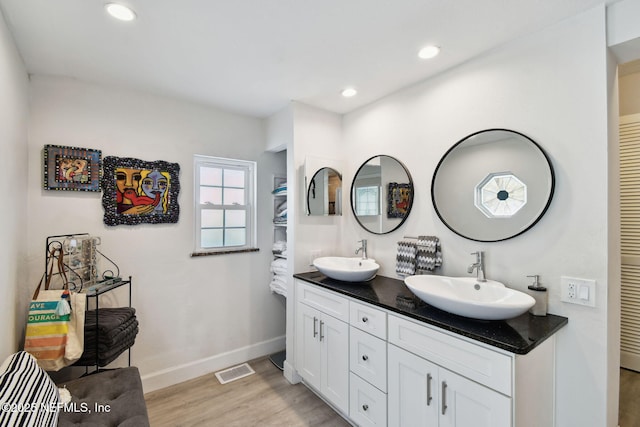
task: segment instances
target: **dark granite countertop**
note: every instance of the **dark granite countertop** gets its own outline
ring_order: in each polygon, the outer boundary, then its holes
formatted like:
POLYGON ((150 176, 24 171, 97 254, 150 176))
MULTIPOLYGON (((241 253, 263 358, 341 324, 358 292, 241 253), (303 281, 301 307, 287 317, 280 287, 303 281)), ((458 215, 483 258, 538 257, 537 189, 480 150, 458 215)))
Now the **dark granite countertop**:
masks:
POLYGON ((298 279, 400 314, 455 333, 517 354, 526 354, 568 323, 568 318, 550 314, 546 316, 534 316, 528 313, 509 320, 492 321, 476 320, 448 313, 425 303, 415 297, 402 280, 378 276, 368 282, 352 283, 331 279, 319 272, 310 272, 293 275, 298 279))

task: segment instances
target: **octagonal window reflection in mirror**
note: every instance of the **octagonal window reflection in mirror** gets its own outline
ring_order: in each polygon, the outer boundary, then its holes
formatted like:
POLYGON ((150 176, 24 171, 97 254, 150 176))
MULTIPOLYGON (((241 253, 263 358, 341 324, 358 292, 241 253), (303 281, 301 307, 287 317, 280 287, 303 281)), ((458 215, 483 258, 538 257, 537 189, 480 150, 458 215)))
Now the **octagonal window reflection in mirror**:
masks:
POLYGON ((509 129, 487 129, 469 135, 456 143, 444 154, 434 172, 431 189, 431 193, 434 209, 441 220, 451 231, 467 239, 484 242, 497 242, 515 237, 530 229, 542 218, 551 202, 555 186, 555 176, 551 161, 540 145, 525 135, 509 129))
POLYGON ((516 176, 508 172, 506 173, 489 173, 476 187, 474 204, 481 212, 489 218, 509 218, 516 214, 527 203, 527 186, 516 176))

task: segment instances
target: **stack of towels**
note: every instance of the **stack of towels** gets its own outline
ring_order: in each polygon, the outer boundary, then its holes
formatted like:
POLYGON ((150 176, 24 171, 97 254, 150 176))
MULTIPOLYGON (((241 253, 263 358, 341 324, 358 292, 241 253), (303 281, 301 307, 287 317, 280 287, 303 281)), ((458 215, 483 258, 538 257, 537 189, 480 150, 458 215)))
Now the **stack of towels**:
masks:
POLYGON ((272 247, 272 253, 275 255, 282 255, 280 256, 286 257, 287 253, 287 245, 286 241, 282 241, 281 240, 274 242, 274 243, 272 247))
POLYGON ((271 271, 273 274, 272 279, 270 283, 270 288, 272 292, 282 295, 286 297, 287 293, 287 260, 283 258, 276 258, 271 264, 271 271))
POLYGON ((138 322, 135 315, 135 309, 127 307, 119 308, 103 308, 87 311, 85 315, 84 340, 84 351, 81 357, 75 364, 81 366, 91 366, 97 364, 101 367, 108 365, 126 350, 133 346, 138 330, 138 322))
POLYGON ((274 218, 273 222, 276 224, 286 224, 287 222, 287 201, 285 200, 278 205, 276 206, 274 218))
POLYGON ((436 268, 442 266, 442 254, 440 240, 434 236, 419 236, 418 239, 406 238, 398 242, 396 261, 396 273, 402 276, 406 276, 427 271, 432 271, 436 268))
POLYGON ((272 194, 277 195, 286 195, 287 193, 287 184, 288 183, 284 182, 280 184, 272 191, 272 194))

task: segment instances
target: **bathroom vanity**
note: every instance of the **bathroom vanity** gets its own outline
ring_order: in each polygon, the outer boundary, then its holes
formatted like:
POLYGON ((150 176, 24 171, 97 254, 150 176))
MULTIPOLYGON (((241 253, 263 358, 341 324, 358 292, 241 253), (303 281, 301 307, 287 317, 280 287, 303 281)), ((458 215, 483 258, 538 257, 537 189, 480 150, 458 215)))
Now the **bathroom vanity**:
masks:
POLYGON ((331 279, 318 272, 294 274, 296 286, 296 312, 295 365, 304 382, 351 422, 360 426, 444 426, 495 427, 554 426, 555 333, 569 322, 567 318, 553 315, 538 317, 527 314, 505 321, 480 321, 453 315, 424 304, 411 293, 401 280, 378 276, 365 283, 348 283, 331 279))

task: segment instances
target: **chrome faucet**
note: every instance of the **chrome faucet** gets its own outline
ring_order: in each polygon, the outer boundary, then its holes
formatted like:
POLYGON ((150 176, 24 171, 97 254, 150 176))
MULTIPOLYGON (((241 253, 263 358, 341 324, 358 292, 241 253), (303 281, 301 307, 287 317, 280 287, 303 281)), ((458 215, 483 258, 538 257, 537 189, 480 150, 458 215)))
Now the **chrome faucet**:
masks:
POLYGON ((471 253, 472 255, 476 255, 476 262, 470 265, 467 270, 469 274, 473 273, 473 270, 476 269, 477 275, 477 280, 480 282, 486 282, 484 267, 484 254, 481 250, 477 252, 471 253))
POLYGON ((361 243, 361 247, 356 250, 355 253, 358 254, 361 250, 362 252, 362 259, 367 259, 367 240, 365 239, 360 240, 362 241, 358 241, 358 243, 361 243))

